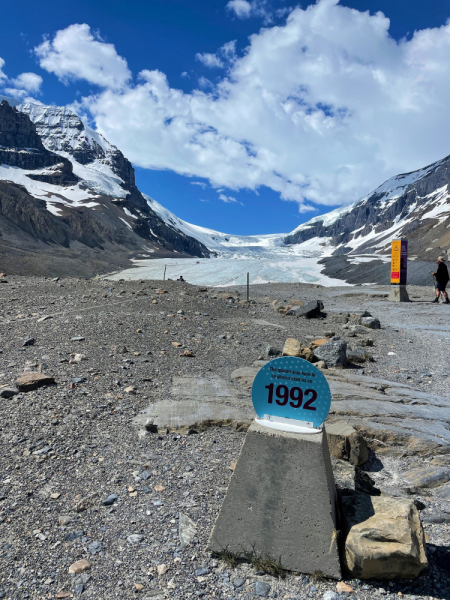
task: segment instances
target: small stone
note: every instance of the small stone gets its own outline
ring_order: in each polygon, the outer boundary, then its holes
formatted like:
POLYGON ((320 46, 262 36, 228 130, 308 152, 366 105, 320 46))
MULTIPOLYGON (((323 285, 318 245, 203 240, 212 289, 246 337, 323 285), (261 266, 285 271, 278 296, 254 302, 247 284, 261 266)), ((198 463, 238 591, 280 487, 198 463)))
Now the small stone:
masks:
POLYGON ((102 501, 102 505, 105 506, 110 506, 115 503, 118 499, 118 495, 116 494, 110 494, 107 498, 102 501))
POLYGON ((69 574, 78 574, 90 569, 91 567, 90 563, 86 560, 84 559, 80 559, 82 560, 77 561, 70 566, 69 569, 69 574))
POLYGON ((68 515, 61 515, 58 517, 58 521, 60 525, 64 526, 72 522, 72 517, 68 515))
POLYGON ((381 325, 379 319, 368 316, 366 317, 362 317, 360 320, 362 326, 373 329, 380 329, 381 325))
POLYGON ((268 345, 267 345, 265 349, 265 355, 268 357, 272 357, 281 356, 282 352, 281 350, 272 346, 268 345))
POLYGON ((138 592, 143 590, 144 586, 142 584, 136 583, 134 585, 137 592, 138 590, 138 592))
POLYGON ((181 354, 180 355, 180 356, 185 357, 195 357, 195 356, 191 351, 187 350, 186 350, 181 354))
POLYGON ((71 338, 71 341, 78 341, 76 342, 84 341, 85 339, 84 337, 80 336, 76 336, 71 338))
POLYGON ((157 572, 159 576, 161 576, 165 574, 168 571, 169 567, 165 564, 159 564, 161 565, 157 565, 157 572))
POLYGON ((36 372, 25 372, 15 382, 18 390, 21 392, 26 392, 31 391, 44 386, 50 385, 56 383, 53 377, 36 372))
POLYGON ((177 347, 181 347, 182 345, 181 343, 177 342, 172 342, 172 346, 177 347))
POLYGON ((211 572, 210 571, 208 567, 201 567, 196 569, 195 568, 194 572, 197 577, 202 577, 207 575, 211 572))
POLYGON ((83 584, 82 583, 78 583, 74 586, 73 590, 73 594, 76 595, 81 595, 85 589, 83 584))
POLYGON ((338 593, 331 591, 326 591, 323 595, 323 600, 342 600, 342 598, 338 593))
POLYGON ((197 528, 195 523, 186 515, 180 513, 179 520, 179 537, 182 548, 186 547, 189 544, 197 537, 197 528))
POLYGON ((133 386, 129 386, 124 389, 124 392, 128 394, 132 394, 134 395, 136 394, 136 390, 133 386))
POLYGON ((92 541, 88 546, 89 553, 93 555, 100 552, 102 550, 102 546, 101 542, 97 541, 92 541))
POLYGON ((143 333, 142 329, 137 329, 136 332, 137 333, 139 334, 143 333))
POLYGON ((27 338, 23 341, 22 345, 23 347, 32 346, 35 344, 35 339, 33 338, 27 338))
POLYGON ((72 594, 71 592, 59 591, 55 596, 56 599, 62 599, 69 598, 73 595, 72 594))
POLYGON ((82 512, 87 509, 96 506, 99 500, 99 494, 96 492, 79 501, 75 508, 76 512, 82 512))
POLYGON ((87 358, 84 354, 78 353, 77 353, 73 356, 72 361, 78 363, 82 361, 87 360, 87 358))
POLYGON ((133 534, 127 537, 127 539, 128 543, 133 544, 133 545, 141 543, 144 539, 144 536, 139 534, 133 534))
POLYGON ((316 363, 315 364, 316 367, 322 370, 327 369, 326 363, 322 360, 321 360, 316 363))
POLYGON ((154 486, 154 490, 157 492, 163 492, 167 489, 163 486, 158 484, 154 486))
POLYGON ((86 382, 86 379, 83 377, 74 377, 76 378, 71 378, 71 382, 74 384, 80 384, 86 382))
POLYGON ((59 499, 59 498, 61 495, 61 493, 52 493, 50 496, 51 499, 59 499))
POLYGON ((246 579, 241 577, 237 577, 232 580, 232 584, 235 588, 239 588, 243 586, 245 583, 246 579))
POLYGON ((46 321, 53 318, 53 317, 49 315, 46 315, 42 317, 37 320, 38 323, 46 321))
POLYGON ((338 582, 336 586, 337 593, 338 592, 353 593, 354 591, 352 587, 343 582, 338 582))
POLYGON ((268 583, 261 581, 257 581, 255 584, 255 592, 257 596, 262 597, 268 597, 269 593, 270 593, 271 587, 268 583))

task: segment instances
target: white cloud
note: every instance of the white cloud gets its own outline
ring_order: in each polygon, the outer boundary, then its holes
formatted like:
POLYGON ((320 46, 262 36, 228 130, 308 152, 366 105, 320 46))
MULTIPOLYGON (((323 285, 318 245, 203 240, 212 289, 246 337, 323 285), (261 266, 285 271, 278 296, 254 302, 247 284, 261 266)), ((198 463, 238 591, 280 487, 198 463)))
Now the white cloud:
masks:
POLYGON ((227 9, 233 12, 240 18, 248 18, 252 11, 252 7, 251 3, 246 0, 230 0, 226 6, 227 9))
POLYGON ((239 201, 235 198, 231 196, 227 196, 224 194, 219 194, 219 200, 220 200, 226 203, 237 203, 243 205, 243 203, 239 201))
POLYGON ((3 73, 2 68, 4 67, 5 63, 4 58, 3 60, 0 56, 0 84, 1 82, 1 81, 6 79, 8 77, 3 73))
MULTIPOLYGON (((114 77, 111 88, 83 99, 83 105, 107 139, 118 146, 133 163, 144 168, 172 170, 180 174, 206 179, 215 188, 256 190, 263 185, 276 191, 285 199, 297 201, 301 206, 345 204, 358 199, 392 175, 422 167, 449 154, 450 124, 448 109, 450 98, 450 21, 441 27, 416 31, 411 39, 397 42, 389 34, 389 20, 381 13, 371 14, 339 5, 336 0, 319 0, 316 5, 292 10, 284 24, 265 28, 250 37, 249 46, 228 65, 217 86, 203 79, 204 88, 187 93, 171 87, 164 73, 156 70, 142 72, 137 84, 124 83, 117 91, 114 77)), ((88 81, 98 80, 104 72, 90 60, 91 70, 88 81)), ((67 67, 65 77, 80 76, 81 67, 75 66, 73 75, 67 67)), ((57 38, 65 38, 65 32, 58 32, 57 38)))
POLYGON ((191 185, 195 185, 199 186, 203 189, 205 189, 207 186, 207 184, 203 182, 193 181, 195 182, 191 182, 190 181, 191 185))
POLYGON ((271 11, 268 5, 268 0, 254 0, 250 1, 244 0, 231 0, 226 4, 226 9, 235 14, 238 18, 243 19, 254 17, 263 17, 266 23, 271 21, 271 11))
POLYGON ((196 59, 201 62, 206 66, 211 68, 213 67, 217 67, 222 68, 224 65, 220 58, 215 55, 217 54, 205 53, 197 53, 196 55, 196 59))
POLYGON ((62 81, 82 79, 102 87, 118 89, 125 85, 131 77, 126 60, 118 55, 113 44, 109 44, 95 37, 87 24, 74 24, 65 29, 58 31, 52 41, 47 39, 42 44, 35 48, 35 52, 39 59, 40 65, 43 69, 53 73, 62 81))
POLYGON ((17 88, 30 92, 39 93, 41 85, 43 81, 42 77, 36 74, 31 72, 26 72, 28 73, 23 73, 14 79, 11 80, 11 83, 17 88))

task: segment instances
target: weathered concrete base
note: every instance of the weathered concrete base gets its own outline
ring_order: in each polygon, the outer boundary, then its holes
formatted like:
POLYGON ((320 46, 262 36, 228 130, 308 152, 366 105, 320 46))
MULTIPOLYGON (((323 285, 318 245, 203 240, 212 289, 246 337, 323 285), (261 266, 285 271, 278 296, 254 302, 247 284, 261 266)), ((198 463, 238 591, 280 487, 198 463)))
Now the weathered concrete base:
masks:
POLYGON ((305 573, 321 572, 328 577, 340 578, 341 572, 337 546, 336 517, 336 492, 325 430, 318 434, 305 435, 281 432, 252 423, 247 436, 208 544, 208 549, 218 553, 226 549, 238 555, 247 553, 270 558, 288 570, 305 573))
POLYGON ((409 296, 405 286, 401 285, 391 285, 390 292, 388 298, 389 301, 396 302, 410 302, 409 296))

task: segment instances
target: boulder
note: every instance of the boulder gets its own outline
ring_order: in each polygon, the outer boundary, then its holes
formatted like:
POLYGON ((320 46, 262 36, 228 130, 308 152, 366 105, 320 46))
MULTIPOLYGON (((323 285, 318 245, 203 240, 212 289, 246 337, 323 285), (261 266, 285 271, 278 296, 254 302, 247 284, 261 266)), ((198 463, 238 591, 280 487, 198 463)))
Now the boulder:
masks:
POLYGON ((349 493, 341 497, 341 528, 343 535, 343 556, 345 565, 352 578, 365 579, 386 579, 401 578, 406 579, 415 578, 429 565, 426 556, 424 534, 416 506, 407 500, 384 496, 375 497, 356 493, 349 493))
POLYGON ((347 343, 338 336, 331 338, 325 343, 314 350, 314 354, 317 359, 324 361, 327 367, 345 367, 347 362, 346 357, 347 343))
POLYGON ((347 348, 346 354, 347 360, 348 361, 355 363, 364 363, 369 357, 368 353, 361 347, 357 347, 354 349, 347 348))
POLYGON ((22 392, 26 392, 31 391, 43 386, 54 384, 55 382, 54 378, 45 374, 37 372, 26 372, 21 375, 16 381, 16 385, 18 390, 22 392))
POLYGON ((347 461, 356 466, 362 465, 366 463, 369 457, 369 453, 367 445, 363 437, 350 425, 344 422, 338 422, 326 425, 327 438, 330 454, 336 458, 347 461))
POLYGON ((299 341, 293 338, 288 338, 285 343, 283 349, 283 353, 282 351, 283 356, 287 356, 300 357, 301 355, 302 347, 299 341))
POLYGON ((310 302, 303 306, 295 306, 286 311, 286 315, 291 315, 293 316, 307 318, 307 319, 319 317, 324 306, 321 300, 317 300, 313 302, 310 302))
POLYGON ((381 325, 379 319, 372 317, 362 317, 360 320, 361 325, 368 328, 375 329, 380 329, 381 325))

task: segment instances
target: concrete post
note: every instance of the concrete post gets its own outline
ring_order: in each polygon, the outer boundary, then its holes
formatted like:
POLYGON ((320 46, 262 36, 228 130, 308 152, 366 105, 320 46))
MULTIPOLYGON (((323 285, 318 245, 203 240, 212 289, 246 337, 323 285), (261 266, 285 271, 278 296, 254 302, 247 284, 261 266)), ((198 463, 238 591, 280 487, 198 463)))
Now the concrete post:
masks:
POLYGON ((247 553, 270 558, 288 570, 306 573, 321 572, 328 577, 340 579, 341 573, 337 541, 336 492, 325 431, 313 434, 288 433, 264 427, 254 422, 249 429, 247 436, 208 544, 208 549, 216 553, 226 549, 238 555, 247 553))
POLYGON ((390 291, 388 298, 389 301, 396 302, 408 302, 410 301, 406 287, 407 286, 401 285, 395 285, 391 284, 390 291))

